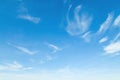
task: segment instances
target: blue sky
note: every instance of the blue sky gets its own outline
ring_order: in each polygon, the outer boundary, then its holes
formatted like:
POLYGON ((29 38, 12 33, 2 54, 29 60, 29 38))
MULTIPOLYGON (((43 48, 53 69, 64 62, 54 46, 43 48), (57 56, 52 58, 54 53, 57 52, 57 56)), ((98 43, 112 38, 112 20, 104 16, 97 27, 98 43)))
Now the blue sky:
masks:
POLYGON ((93 1, 87 0, 28 0, 1 0, 0 3, 0 80, 120 80, 120 63, 120 9, 119 0, 91 0, 93 1))

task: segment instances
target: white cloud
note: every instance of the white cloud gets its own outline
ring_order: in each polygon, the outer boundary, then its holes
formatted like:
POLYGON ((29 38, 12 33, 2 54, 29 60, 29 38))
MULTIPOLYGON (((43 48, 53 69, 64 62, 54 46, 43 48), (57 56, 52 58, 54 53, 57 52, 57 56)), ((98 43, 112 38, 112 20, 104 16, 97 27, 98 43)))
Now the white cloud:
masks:
POLYGON ((28 8, 26 8, 23 1, 19 1, 20 3, 20 8, 18 10, 18 16, 17 17, 21 19, 27 20, 36 24, 40 22, 40 18, 38 17, 31 16, 28 10, 28 8))
POLYGON ((89 42, 91 37, 91 35, 89 31, 87 32, 86 33, 82 35, 82 38, 87 42, 89 42))
POLYGON ((80 35, 88 30, 89 27, 91 23, 92 19, 92 17, 85 14, 83 14, 79 15, 79 13, 82 7, 81 5, 77 6, 74 11, 74 20, 71 21, 69 18, 70 8, 73 6, 70 5, 67 16, 67 20, 68 24, 66 29, 69 34, 73 36, 80 35))
POLYGON ((108 37, 104 37, 98 41, 100 42, 98 43, 103 43, 107 41, 108 39, 108 37))
POLYGON ((115 20, 113 25, 115 26, 119 26, 120 28, 120 14, 115 20))
POLYGON ((104 23, 102 23, 97 33, 99 34, 103 33, 107 31, 111 25, 113 20, 113 13, 109 13, 107 18, 104 23))
POLYGON ((114 42, 118 40, 120 40, 120 33, 119 33, 115 36, 114 40, 111 41, 114 42))
POLYGON ((32 55, 38 52, 39 51, 31 51, 26 48, 20 46, 16 46, 17 49, 25 53, 32 55))
POLYGON ((114 55, 115 54, 116 54, 120 53, 120 41, 115 41, 117 42, 113 42, 106 46, 104 48, 105 53, 113 55, 112 54, 114 55))
POLYGON ((39 52, 37 51, 32 51, 24 47, 19 46, 11 44, 12 43, 8 43, 8 45, 12 46, 21 51, 22 52, 27 53, 25 54, 33 55, 39 52))
POLYGON ((113 56, 120 55, 120 33, 118 33, 115 37, 110 43, 109 45, 108 43, 108 45, 104 47, 104 50, 106 54, 109 54, 113 56))
POLYGON ((53 49, 53 53, 55 53, 62 50, 62 49, 57 46, 53 44, 47 43, 45 43, 46 45, 52 49, 53 49))
POLYGON ((19 15, 18 18, 24 19, 32 22, 37 24, 38 23, 40 22, 40 18, 39 17, 35 17, 28 15, 19 15))
POLYGON ((32 67, 25 67, 17 62, 17 61, 12 62, 14 63, 5 63, 4 65, 0 65, 0 71, 14 71, 27 70, 32 69, 32 67))

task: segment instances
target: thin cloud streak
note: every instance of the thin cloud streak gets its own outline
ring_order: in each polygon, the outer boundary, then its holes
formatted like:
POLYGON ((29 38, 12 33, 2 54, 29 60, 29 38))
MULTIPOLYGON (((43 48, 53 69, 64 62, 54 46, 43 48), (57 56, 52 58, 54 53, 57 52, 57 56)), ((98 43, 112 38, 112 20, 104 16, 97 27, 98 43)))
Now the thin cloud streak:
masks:
POLYGON ((12 62, 14 63, 6 63, 2 65, 0 65, 0 71, 15 71, 28 70, 32 69, 32 67, 25 67, 16 61, 12 62))
POLYGON ((97 33, 100 34, 101 34, 107 31, 111 25, 114 17, 113 13, 109 13, 107 19, 106 18, 105 22, 102 23, 97 33))
POLYGON ((18 18, 27 20, 37 24, 38 23, 40 22, 40 18, 39 17, 35 17, 28 15, 19 15, 18 18))
POLYGON ((18 14, 17 18, 18 18, 22 19, 27 20, 36 24, 38 24, 40 22, 40 18, 38 17, 33 16, 29 13, 28 8, 26 8, 23 1, 19 1, 20 3, 20 8, 18 10, 18 14))
MULTIPOLYGON (((119 32, 111 42, 110 40, 110 43, 103 48, 105 49, 103 49, 105 53, 109 55, 116 56, 120 55, 120 34, 119 32)), ((103 39, 103 41, 106 41, 106 39, 103 39)), ((102 42, 102 41, 101 40, 101 42, 102 42)))
POLYGON ((115 20, 113 25, 116 26, 120 27, 120 14, 115 20))
POLYGON ((104 47, 104 50, 106 54, 112 55, 120 53, 120 41, 115 41, 117 42, 113 42, 104 47))
POLYGON ((47 43, 45 43, 46 45, 52 49, 53 49, 53 53, 55 53, 62 50, 62 49, 57 46, 53 44, 47 43))
POLYGON ((31 51, 28 49, 24 47, 18 46, 10 43, 6 43, 9 45, 16 48, 17 49, 22 52, 30 55, 34 55, 35 54, 39 52, 37 51, 31 51))
POLYGON ((100 42, 98 43, 103 43, 107 41, 108 39, 108 37, 104 37, 98 41, 100 42))
POLYGON ((91 36, 91 34, 89 30, 87 33, 86 31, 86 33, 82 35, 82 37, 86 42, 90 42, 91 36))
POLYGON ((120 40, 120 33, 118 33, 112 41, 113 42, 120 40))

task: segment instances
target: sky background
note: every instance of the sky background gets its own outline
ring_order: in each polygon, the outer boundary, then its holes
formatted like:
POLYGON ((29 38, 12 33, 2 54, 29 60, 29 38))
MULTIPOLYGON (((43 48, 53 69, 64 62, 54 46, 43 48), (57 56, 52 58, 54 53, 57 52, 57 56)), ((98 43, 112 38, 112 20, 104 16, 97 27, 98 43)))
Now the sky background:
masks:
POLYGON ((28 0, 0 0, 0 80, 120 80, 120 23, 120 0, 28 0))

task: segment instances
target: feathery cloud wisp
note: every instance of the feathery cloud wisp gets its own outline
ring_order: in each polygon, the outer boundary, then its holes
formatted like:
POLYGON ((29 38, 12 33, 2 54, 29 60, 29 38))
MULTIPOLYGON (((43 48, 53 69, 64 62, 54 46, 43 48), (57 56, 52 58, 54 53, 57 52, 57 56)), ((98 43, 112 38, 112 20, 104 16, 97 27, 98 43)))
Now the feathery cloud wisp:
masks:
POLYGON ((104 49, 105 53, 113 55, 119 55, 120 53, 120 33, 118 33, 115 37, 111 42, 109 42, 111 43, 104 47, 104 49))
POLYGON ((46 45, 52 49, 53 49, 53 53, 55 53, 62 50, 62 49, 57 46, 53 44, 47 43, 45 43, 46 45))
POLYGON ((76 7, 74 11, 74 20, 71 21, 69 18, 70 8, 73 6, 70 6, 68 12, 67 16, 67 20, 68 24, 66 29, 69 34, 73 36, 77 36, 80 35, 88 30, 89 25, 90 26, 92 19, 92 17, 84 14, 80 15, 79 14, 80 11, 82 7, 81 5, 80 5, 76 7))
POLYGON ((113 42, 120 40, 120 33, 118 33, 112 41, 113 42))
POLYGON ((9 43, 7 44, 13 47, 14 47, 22 52, 27 53, 25 54, 33 55, 39 52, 37 51, 31 51, 28 49, 24 47, 19 46, 9 43))
POLYGON ((16 71, 25 70, 32 69, 32 67, 25 67, 17 62, 17 61, 12 62, 14 63, 7 63, 3 65, 0 65, 0 71, 16 71))
POLYGON ((120 28, 120 14, 115 20, 113 24, 115 26, 119 26, 120 28))
POLYGON ((108 37, 105 37, 101 39, 100 38, 99 43, 103 43, 107 41, 108 39, 108 37))
POLYGON ((109 13, 107 18, 104 23, 102 23, 97 33, 100 34, 106 32, 111 25, 113 20, 113 13, 109 13))
POLYGON ((18 46, 15 47, 25 53, 32 55, 38 52, 39 51, 31 51, 28 49, 24 47, 18 46))
POLYGON ((115 41, 117 42, 113 42, 108 45, 104 47, 104 51, 108 54, 116 54, 120 53, 120 41, 115 41))
POLYGON ((35 17, 28 15, 19 15, 18 18, 27 20, 37 24, 38 22, 39 24, 40 18, 39 17, 35 17))
POLYGON ((28 10, 28 8, 26 8, 23 1, 20 1, 20 8, 18 9, 18 13, 19 12, 17 17, 21 19, 27 20, 36 24, 40 22, 40 18, 38 17, 31 16, 28 10))
POLYGON ((91 38, 90 31, 86 32, 86 33, 82 35, 82 38, 87 42, 89 42, 91 38))

